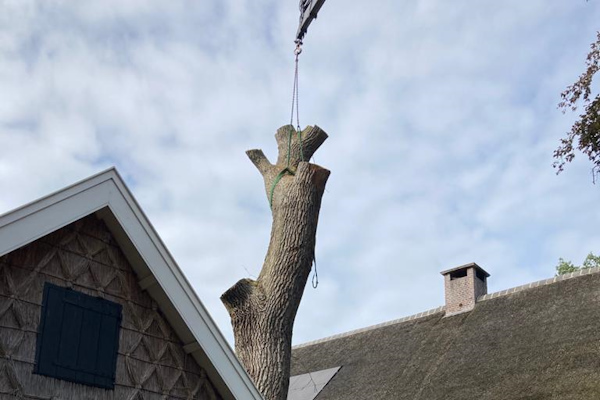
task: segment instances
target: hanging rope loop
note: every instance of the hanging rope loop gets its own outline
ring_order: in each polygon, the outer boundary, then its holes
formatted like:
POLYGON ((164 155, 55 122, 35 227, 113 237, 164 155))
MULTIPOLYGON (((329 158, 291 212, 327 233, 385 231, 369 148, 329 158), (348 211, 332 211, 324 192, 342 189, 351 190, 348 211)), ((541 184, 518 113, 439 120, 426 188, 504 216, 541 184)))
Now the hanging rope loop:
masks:
POLYGON ((316 289, 318 287, 319 281, 318 275, 317 268, 316 256, 313 254, 314 271, 313 276, 311 280, 311 282, 313 289, 316 289))

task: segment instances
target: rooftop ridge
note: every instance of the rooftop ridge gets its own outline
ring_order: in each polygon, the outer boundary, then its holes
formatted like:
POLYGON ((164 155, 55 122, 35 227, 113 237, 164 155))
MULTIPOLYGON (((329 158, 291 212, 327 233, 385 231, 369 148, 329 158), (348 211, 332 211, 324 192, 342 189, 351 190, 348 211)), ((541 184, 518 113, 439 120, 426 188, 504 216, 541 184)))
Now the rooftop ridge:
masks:
MULTIPOLYGON (((418 319, 438 313, 443 312, 445 308, 443 305, 423 312, 397 319, 337 334, 312 341, 293 346, 292 348, 296 349, 305 347, 342 338, 392 325, 410 321, 418 319)), ((561 281, 567 280, 585 275, 600 273, 600 267, 583 268, 574 272, 556 276, 543 280, 537 281, 507 289, 484 295, 478 298, 478 302, 488 300, 533 288, 552 284, 561 281)))
POLYGON ((567 280, 585 275, 593 274, 600 272, 600 267, 595 267, 593 268, 583 268, 574 272, 555 276, 551 278, 533 282, 523 285, 507 289, 492 293, 487 294, 479 297, 477 301, 484 301, 514 293, 523 291, 528 289, 551 284, 561 281, 567 280))

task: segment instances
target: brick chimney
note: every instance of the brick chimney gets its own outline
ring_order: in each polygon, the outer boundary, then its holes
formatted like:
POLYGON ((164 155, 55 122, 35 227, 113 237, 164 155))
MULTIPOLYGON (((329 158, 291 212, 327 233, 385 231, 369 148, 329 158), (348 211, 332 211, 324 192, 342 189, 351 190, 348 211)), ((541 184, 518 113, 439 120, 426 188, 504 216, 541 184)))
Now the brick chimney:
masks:
POLYGON ((445 292, 445 310, 446 316, 453 315, 472 310, 474 308, 478 298, 483 295, 487 294, 487 278, 491 275, 475 263, 469 263, 440 273, 444 276, 445 292))

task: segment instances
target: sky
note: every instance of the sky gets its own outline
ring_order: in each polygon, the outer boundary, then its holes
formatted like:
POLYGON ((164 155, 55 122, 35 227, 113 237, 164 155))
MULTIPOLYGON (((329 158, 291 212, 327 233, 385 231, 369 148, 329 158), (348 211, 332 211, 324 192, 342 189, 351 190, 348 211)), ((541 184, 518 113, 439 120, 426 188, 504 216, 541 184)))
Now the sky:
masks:
MULTIPOLYGON (((376 2, 328 0, 308 31, 300 59, 300 125, 318 125, 330 135, 312 160, 331 170, 320 214, 316 253, 319 283, 316 290, 308 283, 295 323, 293 343, 298 344, 410 315, 444 305, 443 270, 474 261, 490 273, 488 285, 490 293, 553 276, 559 256, 579 265, 590 251, 600 252, 599 186, 592 183, 591 165, 581 153, 558 177, 552 167, 552 154, 578 114, 557 110, 561 92, 584 70, 585 56, 600 27, 600 2, 579 0, 505 0, 500 2, 465 0, 380 0, 376 2)), ((0 214, 115 165, 225 336, 233 342, 229 317, 218 297, 239 279, 258 276, 268 245, 271 216, 261 177, 243 152, 261 147, 273 162, 276 156, 275 130, 290 121, 295 36, 299 14, 297 0, 116 1, 0 0, 0 214)))

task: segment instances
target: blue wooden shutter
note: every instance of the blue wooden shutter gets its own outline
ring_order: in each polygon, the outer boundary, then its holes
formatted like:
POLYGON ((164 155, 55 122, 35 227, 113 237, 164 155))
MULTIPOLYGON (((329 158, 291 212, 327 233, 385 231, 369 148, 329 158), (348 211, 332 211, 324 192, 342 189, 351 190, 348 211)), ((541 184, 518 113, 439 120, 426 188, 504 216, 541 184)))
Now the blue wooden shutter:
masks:
POLYGON ((35 373, 78 383, 112 389, 114 385, 122 310, 122 305, 97 297, 93 297, 77 291, 46 283, 42 307, 42 314, 38 335, 35 373))

